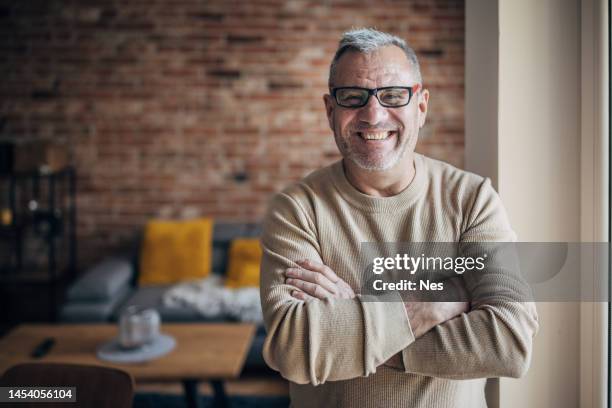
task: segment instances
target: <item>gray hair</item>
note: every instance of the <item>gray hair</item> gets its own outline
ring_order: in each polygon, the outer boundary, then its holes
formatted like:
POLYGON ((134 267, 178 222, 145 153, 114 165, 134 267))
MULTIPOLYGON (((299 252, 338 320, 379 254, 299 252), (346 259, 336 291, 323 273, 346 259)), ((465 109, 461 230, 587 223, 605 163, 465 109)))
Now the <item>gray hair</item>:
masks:
POLYGON ((403 50, 407 57, 413 69, 417 82, 421 83, 422 79, 419 65, 417 57, 413 49, 402 39, 396 36, 370 28, 359 28, 344 33, 340 41, 336 52, 330 66, 328 85, 332 89, 332 79, 335 74, 337 64, 341 56, 347 51, 352 50, 364 53, 369 53, 385 46, 392 45, 396 46, 403 50))

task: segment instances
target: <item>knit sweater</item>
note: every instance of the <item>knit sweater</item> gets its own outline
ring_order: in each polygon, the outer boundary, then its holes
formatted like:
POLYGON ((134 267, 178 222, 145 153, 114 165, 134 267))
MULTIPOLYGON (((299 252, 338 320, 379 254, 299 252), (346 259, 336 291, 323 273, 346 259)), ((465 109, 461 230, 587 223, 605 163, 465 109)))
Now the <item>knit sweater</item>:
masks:
POLYGON ((326 264, 358 293, 359 287, 358 277, 361 242, 500 242, 516 240, 505 211, 489 180, 415 153, 415 176, 410 185, 399 194, 389 197, 374 197, 361 193, 350 184, 344 173, 342 161, 316 171, 273 197, 264 221, 264 232, 262 237, 261 298, 267 332, 263 355, 268 365, 290 380, 290 394, 292 407, 461 407, 472 408, 485 407, 484 386, 487 377, 517 377, 525 373, 530 361, 533 337, 538 329, 534 303, 479 301, 476 288, 466 285, 473 298, 471 310, 434 328, 415 340, 404 305, 401 301, 371 302, 362 298, 301 301, 291 297, 292 286, 285 284, 284 269, 296 266, 295 260, 310 259, 326 264), (390 359, 399 352, 401 358, 390 359))

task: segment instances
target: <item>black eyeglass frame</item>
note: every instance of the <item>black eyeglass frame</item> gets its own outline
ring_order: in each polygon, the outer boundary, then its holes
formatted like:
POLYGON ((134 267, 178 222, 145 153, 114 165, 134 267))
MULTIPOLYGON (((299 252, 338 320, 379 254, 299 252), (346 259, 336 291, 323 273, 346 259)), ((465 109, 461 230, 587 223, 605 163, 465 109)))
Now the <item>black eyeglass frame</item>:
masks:
POLYGON ((380 104, 382 106, 388 108, 398 108, 406 106, 410 103, 412 97, 415 93, 414 88, 418 88, 418 84, 412 87, 396 86, 381 87, 373 89, 353 86, 337 87, 331 88, 330 92, 337 104, 342 107, 352 109, 356 109, 361 108, 367 104, 371 96, 374 95, 380 104), (337 96, 337 92, 344 89, 354 89, 366 91, 368 92, 368 96, 365 100, 363 104, 355 106, 349 106, 341 104, 338 100, 337 96), (408 100, 405 104, 399 105, 387 105, 381 101, 378 97, 378 92, 382 90, 386 90, 388 89, 404 89, 408 90, 408 100))

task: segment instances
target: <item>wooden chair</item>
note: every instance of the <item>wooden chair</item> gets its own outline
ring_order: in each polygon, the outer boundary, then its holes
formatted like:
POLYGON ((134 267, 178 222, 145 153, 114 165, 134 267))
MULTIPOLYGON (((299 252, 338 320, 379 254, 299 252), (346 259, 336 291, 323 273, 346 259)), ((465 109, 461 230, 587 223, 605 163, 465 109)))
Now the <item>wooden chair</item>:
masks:
POLYGON ((8 369, 0 379, 0 386, 6 387, 13 386, 38 386, 61 387, 76 387, 76 403, 16 403, 15 406, 20 408, 31 407, 35 408, 46 407, 121 408, 131 408, 134 391, 134 382, 131 375, 118 369, 99 366, 51 363, 26 363, 16 365, 8 369))

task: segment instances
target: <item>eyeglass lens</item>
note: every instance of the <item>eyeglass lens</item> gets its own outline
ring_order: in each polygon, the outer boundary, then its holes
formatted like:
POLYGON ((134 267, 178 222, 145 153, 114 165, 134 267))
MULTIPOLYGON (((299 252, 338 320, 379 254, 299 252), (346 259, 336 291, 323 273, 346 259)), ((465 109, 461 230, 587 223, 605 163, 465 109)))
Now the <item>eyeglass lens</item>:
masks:
MULTIPOLYGON (((370 92, 366 89, 354 88, 344 88, 336 90, 336 98, 339 105, 346 107, 360 107, 366 105, 370 96, 370 92)), ((385 88, 377 91, 376 95, 381 105, 388 107, 393 107, 402 106, 408 104, 410 97, 409 89, 403 88, 385 88)))

